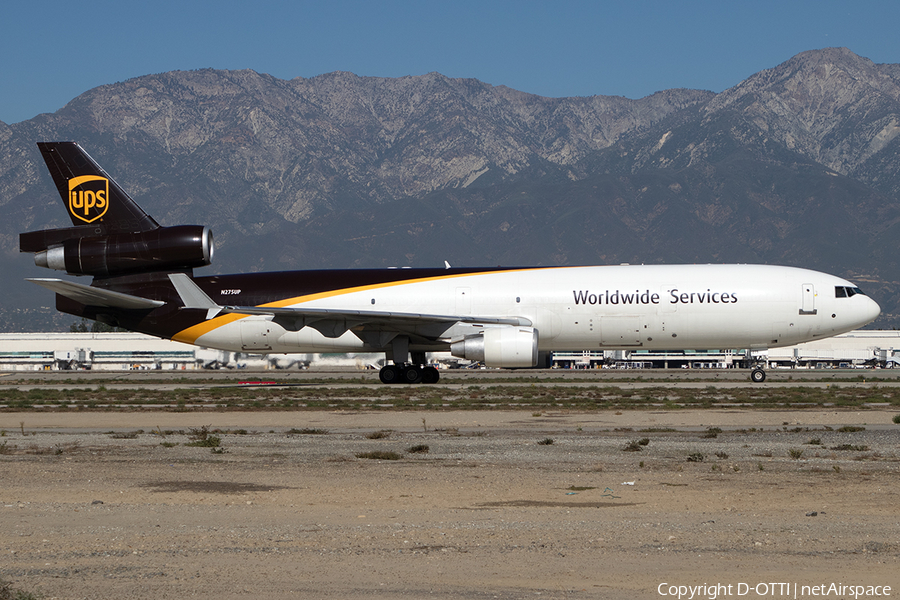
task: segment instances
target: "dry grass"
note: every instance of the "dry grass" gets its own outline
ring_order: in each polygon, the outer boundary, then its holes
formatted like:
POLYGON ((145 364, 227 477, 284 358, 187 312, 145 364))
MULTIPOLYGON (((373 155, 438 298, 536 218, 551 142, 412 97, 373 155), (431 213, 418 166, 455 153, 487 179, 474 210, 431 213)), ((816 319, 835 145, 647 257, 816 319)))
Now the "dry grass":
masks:
POLYGON ((368 452, 362 452, 354 454, 356 457, 362 459, 385 460, 400 460, 403 456, 397 452, 389 451, 372 451, 368 452))

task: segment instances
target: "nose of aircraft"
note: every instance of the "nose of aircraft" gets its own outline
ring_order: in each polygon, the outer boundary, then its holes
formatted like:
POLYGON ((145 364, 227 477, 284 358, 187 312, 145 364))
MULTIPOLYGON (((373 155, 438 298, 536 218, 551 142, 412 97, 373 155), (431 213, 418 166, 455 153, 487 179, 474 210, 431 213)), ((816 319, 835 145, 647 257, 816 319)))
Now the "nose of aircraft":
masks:
POLYGON ((877 303, 866 295, 866 299, 868 302, 863 310, 864 316, 865 314, 866 323, 870 323, 876 319, 881 313, 881 308, 877 303))
POLYGON ((877 302, 876 302, 867 296, 863 296, 866 301, 859 309, 860 327, 872 322, 880 315, 881 309, 877 302))

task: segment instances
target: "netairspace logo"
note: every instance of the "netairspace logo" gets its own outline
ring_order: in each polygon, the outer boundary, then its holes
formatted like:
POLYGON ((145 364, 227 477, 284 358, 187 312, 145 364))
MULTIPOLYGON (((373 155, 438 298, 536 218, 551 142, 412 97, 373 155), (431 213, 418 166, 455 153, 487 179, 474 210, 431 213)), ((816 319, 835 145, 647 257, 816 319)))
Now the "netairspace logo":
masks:
POLYGON ((736 597, 755 598, 755 597, 804 599, 811 598, 861 598, 890 597, 892 590, 891 586, 875 585, 847 585, 840 583, 828 583, 816 585, 802 585, 795 582, 742 583, 732 584, 675 585, 665 582, 658 584, 657 591, 659 595, 685 600, 700 599, 716 600, 721 598, 736 597))

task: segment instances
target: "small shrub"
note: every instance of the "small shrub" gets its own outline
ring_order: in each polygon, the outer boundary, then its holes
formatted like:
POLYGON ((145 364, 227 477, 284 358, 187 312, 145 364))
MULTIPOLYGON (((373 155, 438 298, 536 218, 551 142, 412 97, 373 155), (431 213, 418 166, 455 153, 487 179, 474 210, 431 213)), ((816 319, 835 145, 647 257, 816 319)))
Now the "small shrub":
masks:
POLYGON ((391 434, 393 430, 381 430, 373 432, 366 435, 366 439, 384 439, 388 438, 391 434))
POLYGON ((802 456, 803 455, 803 451, 802 449, 794 448, 790 448, 789 453, 790 457, 795 460, 799 460, 802 456))
POLYGON ((643 438, 638 441, 638 443, 639 445, 644 446, 648 446, 650 442, 650 439, 648 438, 643 438))
POLYGON ((551 438, 546 438, 537 442, 538 445, 553 445, 555 441, 551 438))
POLYGON ((687 462, 703 462, 705 459, 705 455, 700 452, 695 452, 690 454, 686 457, 687 462))
POLYGON ((898 424, 900 424, 900 414, 896 414, 898 415, 894 415, 892 419, 893 423, 898 424))
POLYGON ((719 451, 721 452, 716 452, 716 456, 720 459, 724 460, 728 458, 729 455, 727 453, 723 452, 719 451))
POLYGON ((812 438, 805 443, 808 445, 822 445, 821 440, 820 438, 812 438))
POLYGON ((411 454, 426 454, 431 450, 427 444, 420 444, 409 447, 406 451, 411 454))
POLYGON ((191 428, 190 427, 188 437, 193 440, 200 441, 206 440, 209 435, 210 431, 210 426, 203 426, 198 428, 191 428))
POLYGON ((287 431, 287 435, 324 435, 328 433, 328 429, 312 428, 307 428, 297 429, 293 428, 287 431))
POLYGON ((718 427, 708 427, 705 434, 700 437, 712 439, 717 438, 719 433, 722 433, 722 429, 718 427))
POLYGON ((831 450, 840 451, 851 451, 864 452, 869 450, 869 446, 865 445, 841 444, 830 448, 831 450))
POLYGON ((0 600, 38 600, 39 596, 32 593, 17 589, 12 588, 12 584, 4 580, 0 579, 0 600))
POLYGON ((637 452, 642 451, 642 446, 638 440, 631 440, 624 446, 623 451, 630 452, 637 452))
POLYGON ((387 460, 400 460, 402 457, 399 453, 390 451, 372 451, 370 452, 362 452, 355 455, 358 458, 364 459, 387 460))
POLYGON ((207 435, 205 438, 186 443, 185 446, 194 447, 202 447, 215 448, 219 447, 221 443, 221 439, 219 436, 211 435, 207 435))
POLYGON ((839 428, 838 427, 837 431, 842 432, 856 432, 865 431, 866 428, 861 426, 843 426, 839 428))

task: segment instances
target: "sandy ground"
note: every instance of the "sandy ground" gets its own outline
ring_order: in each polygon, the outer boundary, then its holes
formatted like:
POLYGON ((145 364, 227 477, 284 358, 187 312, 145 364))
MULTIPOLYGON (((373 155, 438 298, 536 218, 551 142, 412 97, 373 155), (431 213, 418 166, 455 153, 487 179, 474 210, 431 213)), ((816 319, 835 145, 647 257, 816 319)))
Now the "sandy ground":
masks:
MULTIPOLYGON (((694 590, 694 598, 814 598, 812 586, 853 585, 895 597, 900 596, 900 426, 891 423, 892 411, 705 411, 542 413, 508 411, 444 412, 73 413, 0 413, 0 577, 20 588, 54 598, 537 598, 658 598, 679 593, 675 586, 726 586, 694 590), (186 445, 190 429, 206 425, 221 429, 221 453, 186 445), (395 451, 401 460, 357 459, 358 452, 395 451), (294 427, 328 430, 317 435, 288 433, 294 427), (640 451, 624 451, 629 441, 650 440, 640 451), (865 427, 861 432, 838 431, 843 424, 865 427), (392 430, 382 440, 367 437, 378 430, 392 430), (715 437, 704 437, 709 426, 724 430, 715 437), (428 445, 428 453, 408 453, 416 445, 428 445)), ((855 597, 846 591, 828 598, 855 597)))

